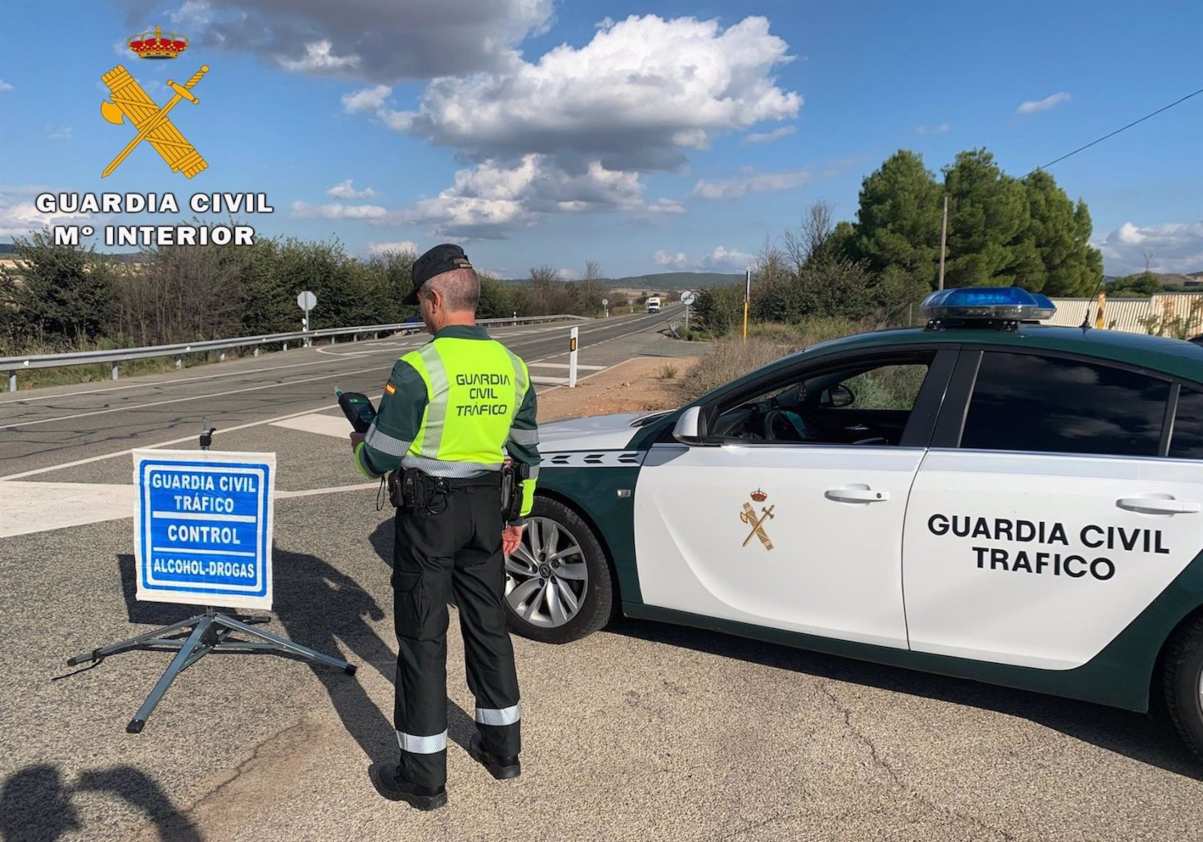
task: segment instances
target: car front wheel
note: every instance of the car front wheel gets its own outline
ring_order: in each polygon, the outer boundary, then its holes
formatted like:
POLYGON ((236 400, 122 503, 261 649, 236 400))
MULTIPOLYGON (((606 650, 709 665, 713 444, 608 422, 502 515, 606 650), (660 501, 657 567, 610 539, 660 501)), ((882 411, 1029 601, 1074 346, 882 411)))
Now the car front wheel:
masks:
POLYGON ((1163 677, 1163 690, 1165 706, 1175 727, 1188 746, 1198 758, 1203 759, 1203 615, 1188 623, 1176 633, 1165 654, 1163 677))
POLYGON ((603 627, 609 619, 612 606, 612 585, 608 563, 600 543, 588 525, 571 509, 558 501, 540 497, 535 502, 519 547, 505 562, 506 580, 505 588, 510 627, 515 633, 541 642, 566 643, 583 637, 603 627))

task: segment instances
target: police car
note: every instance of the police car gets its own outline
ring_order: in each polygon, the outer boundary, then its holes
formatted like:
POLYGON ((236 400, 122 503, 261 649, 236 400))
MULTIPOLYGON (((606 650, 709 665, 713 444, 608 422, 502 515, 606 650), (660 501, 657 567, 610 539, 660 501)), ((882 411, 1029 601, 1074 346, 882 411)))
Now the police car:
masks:
POLYGON ((1054 313, 1050 300, 1014 287, 935 292, 926 302, 928 328, 870 332, 816 345, 740 378, 675 411, 647 416, 616 415, 548 424, 541 431, 543 457, 538 494, 523 546, 507 560, 507 596, 514 630, 539 641, 568 642, 602 627, 614 613, 711 629, 851 657, 1097 702, 1136 711, 1146 711, 1154 694, 1163 694, 1180 732, 1198 753, 1203 746, 1203 347, 1183 341, 1104 330, 1039 325, 1054 313))

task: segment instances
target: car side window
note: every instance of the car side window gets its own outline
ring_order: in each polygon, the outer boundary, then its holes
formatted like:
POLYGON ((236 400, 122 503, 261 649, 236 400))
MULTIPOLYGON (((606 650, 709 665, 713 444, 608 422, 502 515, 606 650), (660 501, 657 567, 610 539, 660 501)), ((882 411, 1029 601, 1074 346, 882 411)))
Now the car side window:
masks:
POLYGON ((1069 359, 1017 353, 985 352, 979 368, 961 438, 961 447, 971 449, 1134 456, 1158 456, 1170 383, 1134 371, 1069 359))
POLYGON ((1183 386, 1179 396, 1170 445, 1169 456, 1173 458, 1203 459, 1203 390, 1183 386))
POLYGON ((729 441, 804 444, 875 445, 898 445, 901 439, 934 355, 929 352, 915 352, 896 359, 870 359, 837 364, 768 385, 758 393, 740 398, 720 410, 711 430, 711 437, 729 441))

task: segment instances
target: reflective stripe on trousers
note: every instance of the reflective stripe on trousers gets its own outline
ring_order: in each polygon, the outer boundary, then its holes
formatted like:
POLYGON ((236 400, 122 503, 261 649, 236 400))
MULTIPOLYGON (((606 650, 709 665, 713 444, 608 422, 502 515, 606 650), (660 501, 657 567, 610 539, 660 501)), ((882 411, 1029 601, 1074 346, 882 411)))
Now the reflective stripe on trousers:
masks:
POLYGON ((481 724, 493 726, 505 726, 512 725, 520 721, 520 703, 509 707, 501 709, 485 709, 477 707, 475 713, 475 721, 481 724))
POLYGON ((428 736, 418 736, 407 734, 401 731, 396 731, 398 743, 402 751, 418 754, 432 754, 446 749, 447 737, 447 729, 439 734, 428 736))

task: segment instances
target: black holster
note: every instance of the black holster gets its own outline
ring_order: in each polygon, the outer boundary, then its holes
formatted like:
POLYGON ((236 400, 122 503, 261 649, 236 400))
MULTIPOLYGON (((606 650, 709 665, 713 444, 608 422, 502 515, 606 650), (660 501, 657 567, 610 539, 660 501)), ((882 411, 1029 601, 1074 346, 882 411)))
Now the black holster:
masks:
POLYGON ((501 473, 501 494, 503 521, 508 524, 520 518, 522 502, 522 482, 529 477, 529 465, 508 460, 502 464, 501 473))
POLYGON ((424 511, 436 513, 446 507, 446 498, 450 488, 445 478, 431 476, 416 468, 403 468, 389 474, 388 479, 389 499, 392 506, 405 511, 424 511))

